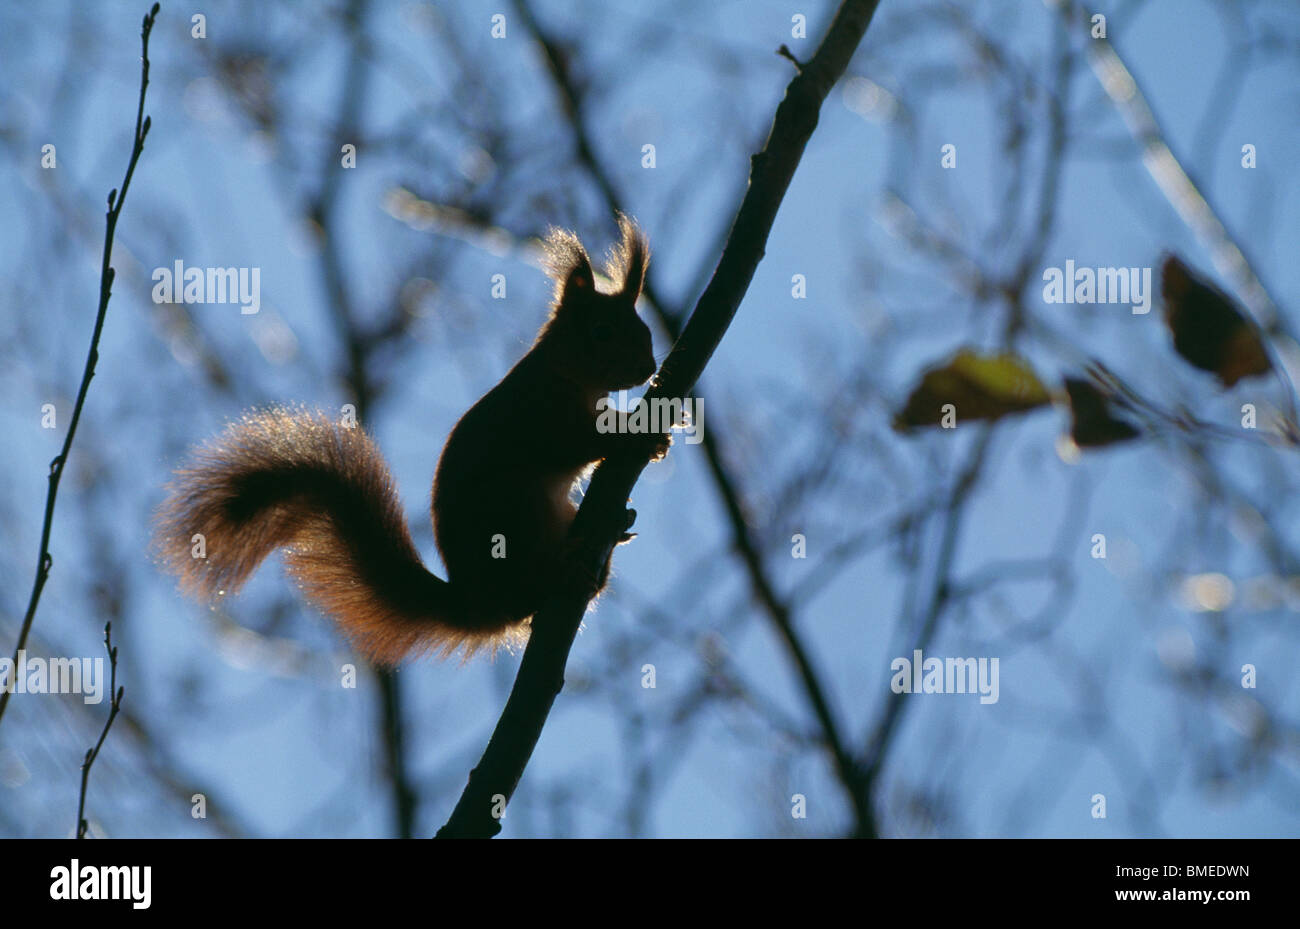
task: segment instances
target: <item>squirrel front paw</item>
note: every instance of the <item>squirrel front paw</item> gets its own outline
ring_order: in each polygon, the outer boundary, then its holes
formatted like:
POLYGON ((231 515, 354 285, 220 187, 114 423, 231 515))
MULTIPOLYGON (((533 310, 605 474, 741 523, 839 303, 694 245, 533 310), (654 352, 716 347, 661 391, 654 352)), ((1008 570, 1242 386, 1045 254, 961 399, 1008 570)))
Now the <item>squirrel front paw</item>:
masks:
POLYGON ((637 514, 636 510, 629 508, 626 511, 626 520, 625 531, 621 534, 617 544, 623 544, 629 542, 638 535, 634 532, 626 531, 631 529, 635 522, 637 514))
POLYGON ((632 437, 638 452, 645 454, 650 461, 659 461, 664 459, 673 441, 670 433, 651 433, 633 433, 632 437))

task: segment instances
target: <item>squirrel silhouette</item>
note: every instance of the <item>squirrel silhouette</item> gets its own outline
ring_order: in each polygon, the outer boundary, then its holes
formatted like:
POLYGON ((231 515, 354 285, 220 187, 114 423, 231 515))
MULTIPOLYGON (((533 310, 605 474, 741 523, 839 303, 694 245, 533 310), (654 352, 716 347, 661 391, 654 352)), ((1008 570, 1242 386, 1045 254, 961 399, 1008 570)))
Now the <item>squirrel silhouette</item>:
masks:
POLYGON ((633 219, 619 215, 620 238, 604 267, 613 288, 600 291, 585 248, 574 233, 552 228, 545 243, 548 274, 556 281, 552 309, 531 348, 513 368, 459 419, 444 446, 433 481, 432 512, 436 542, 448 575, 446 582, 426 569, 410 537, 392 475, 378 448, 359 426, 336 423, 322 413, 282 408, 247 413, 196 453, 176 475, 156 516, 155 545, 164 568, 177 576, 185 594, 209 600, 238 590, 268 554, 282 548, 286 568, 308 602, 334 619, 358 651, 377 664, 394 664, 411 654, 492 651, 526 641, 531 618, 551 594, 577 585, 588 598, 598 595, 608 581, 609 561, 595 578, 574 569, 568 531, 576 513, 570 490, 595 463, 622 448, 661 460, 671 441, 668 434, 627 432, 625 414, 619 414, 617 432, 599 432, 597 403, 610 392, 640 385, 655 372, 650 330, 634 311, 649 259, 648 243, 633 219), (195 534, 204 536, 205 557, 194 557, 195 534))

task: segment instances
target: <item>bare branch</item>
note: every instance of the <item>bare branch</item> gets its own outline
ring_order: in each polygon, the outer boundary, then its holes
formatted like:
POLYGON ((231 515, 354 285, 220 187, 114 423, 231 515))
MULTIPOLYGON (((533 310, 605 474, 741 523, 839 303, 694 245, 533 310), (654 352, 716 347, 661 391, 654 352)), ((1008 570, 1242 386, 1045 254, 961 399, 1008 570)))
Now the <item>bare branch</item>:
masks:
MULTIPOLYGON (((150 127, 150 119, 143 114, 149 72, 148 41, 160 5, 155 3, 143 20, 141 33, 142 45, 141 79, 132 151, 121 187, 109 192, 97 315, 86 363, 65 440, 59 455, 51 462, 37 571, 12 661, 17 665, 20 653, 25 647, 42 591, 52 566, 49 546, 55 502, 60 483, 98 358, 98 346, 105 320, 115 272, 110 263, 115 231, 132 177, 150 127)), ((5 688, 0 691, 0 720, 2 720, 10 695, 10 690, 5 688)))
POLYGON ((125 687, 119 688, 116 683, 117 659, 117 648, 111 643, 111 622, 107 622, 104 629, 104 644, 110 660, 110 712, 95 746, 87 751, 81 767, 81 779, 78 809, 76 838, 81 839, 85 837, 89 822, 84 817, 86 795, 91 767, 98 756, 110 729, 120 710, 125 687))
MULTIPOLYGON (((702 446, 716 490, 730 525, 733 544, 744 566, 755 597, 783 644, 797 671, 807 700, 820 728, 820 738, 830 755, 835 771, 855 811, 856 831, 862 834, 871 818, 866 806, 863 783, 809 649, 795 627, 792 602, 779 593, 770 575, 744 510, 743 495, 726 464, 727 458, 716 427, 703 432, 702 446)), ((525 1, 515 0, 525 26, 543 50, 549 71, 558 91, 575 140, 578 160, 593 177, 612 215, 629 212, 617 194, 614 183, 598 158, 584 117, 585 97, 575 81, 559 44, 542 29, 525 1)), ((685 314, 680 306, 669 309, 651 275, 646 280, 642 296, 665 331, 675 340, 680 334, 685 314)), ((777 52, 792 61, 800 72, 804 67, 783 44, 777 52)))
MULTIPOLYGON (((646 397, 650 400, 683 398, 690 392, 725 333, 764 254, 767 237, 805 147, 817 124, 821 105, 854 54, 878 5, 878 0, 844 0, 814 57, 791 82, 777 110, 765 148, 752 158, 750 182, 715 273, 646 397)), ((556 596, 534 617, 532 634, 514 686, 486 750, 448 822, 437 834, 441 837, 490 837, 500 832, 500 821, 491 814, 512 796, 563 682, 566 660, 587 605, 582 596, 556 596)), ((613 456, 597 468, 570 533, 582 545, 581 556, 592 571, 598 571, 626 526, 625 503, 648 460, 613 456)))

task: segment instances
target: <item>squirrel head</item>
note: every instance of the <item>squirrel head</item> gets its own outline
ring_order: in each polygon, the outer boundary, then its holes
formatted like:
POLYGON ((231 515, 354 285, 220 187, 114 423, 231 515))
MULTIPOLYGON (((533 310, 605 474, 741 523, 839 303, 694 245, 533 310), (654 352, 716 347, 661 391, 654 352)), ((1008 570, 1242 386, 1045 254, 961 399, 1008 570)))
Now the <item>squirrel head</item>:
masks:
POLYGON ((588 254, 575 233, 552 228, 545 243, 547 272, 556 282, 552 314, 538 336, 538 343, 546 342, 560 370, 586 387, 604 391, 626 389, 646 382, 656 370, 649 327, 637 316, 635 305, 644 282, 650 252, 645 237, 634 220, 619 213, 620 243, 612 248, 603 270, 613 289, 599 290, 588 254))

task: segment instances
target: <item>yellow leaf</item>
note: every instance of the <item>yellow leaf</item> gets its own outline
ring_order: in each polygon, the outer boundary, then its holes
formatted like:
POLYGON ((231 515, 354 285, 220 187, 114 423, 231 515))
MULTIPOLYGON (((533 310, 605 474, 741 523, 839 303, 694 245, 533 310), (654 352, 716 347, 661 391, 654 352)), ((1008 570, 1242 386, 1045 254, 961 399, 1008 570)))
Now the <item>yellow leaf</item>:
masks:
POLYGON ((1003 416, 1047 405, 1051 401, 1048 392, 1030 365, 1016 354, 982 354, 964 347, 946 362, 926 371, 920 382, 912 391, 903 409, 893 420, 896 429, 953 423, 971 420, 995 420, 1003 416))

